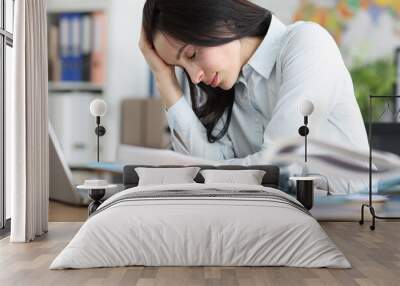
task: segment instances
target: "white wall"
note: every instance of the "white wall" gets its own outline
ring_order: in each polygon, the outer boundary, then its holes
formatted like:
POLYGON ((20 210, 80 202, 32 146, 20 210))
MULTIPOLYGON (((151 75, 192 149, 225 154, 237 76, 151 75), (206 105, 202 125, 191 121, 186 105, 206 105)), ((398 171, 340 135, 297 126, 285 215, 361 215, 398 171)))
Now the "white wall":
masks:
POLYGON ((256 4, 269 10, 278 17, 279 17, 280 20, 286 24, 289 24, 293 22, 292 19, 293 14, 297 8, 300 0, 250 0, 256 4))
POLYGON ((142 10, 145 0, 110 0, 108 27, 109 27, 108 36, 107 85, 105 88, 105 99, 108 105, 108 110, 103 122, 107 132, 101 143, 105 149, 101 156, 101 161, 115 161, 115 153, 120 141, 120 102, 122 98, 129 96, 147 96, 149 70, 145 61, 138 48, 138 44, 141 26, 142 10))

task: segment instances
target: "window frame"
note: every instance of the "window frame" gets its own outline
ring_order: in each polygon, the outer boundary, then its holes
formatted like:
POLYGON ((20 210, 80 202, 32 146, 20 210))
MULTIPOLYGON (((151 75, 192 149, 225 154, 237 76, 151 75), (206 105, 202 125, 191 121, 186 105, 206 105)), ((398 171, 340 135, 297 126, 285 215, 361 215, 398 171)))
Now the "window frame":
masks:
POLYGON ((13 34, 6 30, 6 26, 7 16, 14 17, 15 0, 11 0, 13 7, 12 11, 13 15, 7 15, 6 6, 6 0, 0 0, 1 9, 0 34, 0 106, 0 116, 1 120, 0 125, 0 237, 8 233, 10 229, 10 219, 6 219, 6 200, 5 177, 5 130, 6 126, 5 117, 5 108, 6 82, 6 67, 7 53, 6 55, 7 46, 13 49, 13 34))

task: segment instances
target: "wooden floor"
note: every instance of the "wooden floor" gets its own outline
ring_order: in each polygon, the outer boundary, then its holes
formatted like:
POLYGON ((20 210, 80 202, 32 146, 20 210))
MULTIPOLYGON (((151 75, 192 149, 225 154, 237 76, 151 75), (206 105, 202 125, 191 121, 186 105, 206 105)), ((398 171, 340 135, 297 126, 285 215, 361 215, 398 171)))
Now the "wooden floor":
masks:
POLYGON ((190 285, 225 285, 229 286, 240 285, 252 286, 271 285, 378 285, 386 286, 400 285, 400 222, 385 222, 379 221, 374 232, 370 231, 367 225, 361 226, 354 222, 326 222, 320 223, 331 238, 344 253, 354 267, 348 270, 336 269, 313 269, 278 267, 137 267, 109 268, 82 270, 48 270, 49 265, 55 257, 66 245, 81 226, 82 222, 50 222, 48 234, 29 244, 10 244, 7 238, 0 241, 0 285, 5 286, 30 285, 66 285, 70 286, 79 285, 165 285, 169 286, 190 285))
POLYGON ((86 221, 86 220, 88 216, 88 208, 85 206, 75 206, 57 202, 55 201, 50 201, 49 204, 49 222, 81 222, 86 221))

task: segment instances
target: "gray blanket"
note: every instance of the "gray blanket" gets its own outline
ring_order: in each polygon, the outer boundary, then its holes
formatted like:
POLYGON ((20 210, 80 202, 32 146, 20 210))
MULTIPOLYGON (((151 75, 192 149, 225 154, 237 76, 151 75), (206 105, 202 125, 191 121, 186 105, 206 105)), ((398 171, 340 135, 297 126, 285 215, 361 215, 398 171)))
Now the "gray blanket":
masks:
POLYGON ((91 217, 106 210, 111 207, 120 203, 128 201, 134 201, 158 199, 172 199, 177 200, 200 199, 208 199, 206 200, 215 199, 244 199, 249 200, 254 199, 274 202, 289 205, 306 214, 311 215, 305 207, 297 201, 289 199, 285 196, 267 191, 253 190, 238 190, 231 191, 223 190, 225 191, 209 188, 211 189, 195 190, 196 191, 188 190, 174 190, 152 191, 134 192, 126 194, 114 200, 104 202, 96 211, 91 214, 91 217))

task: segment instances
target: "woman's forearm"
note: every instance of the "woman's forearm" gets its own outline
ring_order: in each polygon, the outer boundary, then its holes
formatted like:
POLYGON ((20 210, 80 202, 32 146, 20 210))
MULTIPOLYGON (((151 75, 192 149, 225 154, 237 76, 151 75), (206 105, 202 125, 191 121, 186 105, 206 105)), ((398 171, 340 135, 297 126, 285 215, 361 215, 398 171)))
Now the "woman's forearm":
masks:
POLYGON ((182 95, 182 91, 180 86, 175 76, 156 76, 156 84, 160 94, 163 104, 166 109, 168 109, 173 105, 180 99, 182 95))

